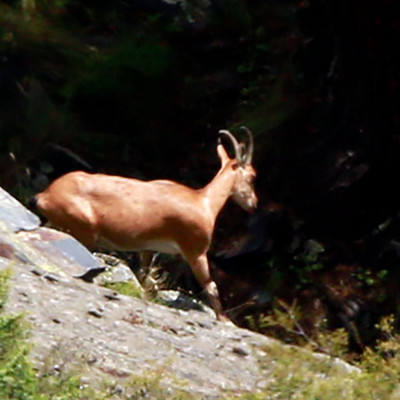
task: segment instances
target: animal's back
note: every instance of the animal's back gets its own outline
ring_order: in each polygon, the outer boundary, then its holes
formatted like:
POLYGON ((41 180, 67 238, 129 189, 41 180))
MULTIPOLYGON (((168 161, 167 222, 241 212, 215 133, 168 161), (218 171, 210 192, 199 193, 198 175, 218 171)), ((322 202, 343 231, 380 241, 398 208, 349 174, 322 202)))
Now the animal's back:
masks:
POLYGON ((199 212, 197 191, 171 181, 152 181, 146 182, 134 179, 101 174, 90 174, 78 171, 67 174, 53 182, 46 190, 37 196, 37 205, 40 211, 55 225, 68 230, 82 242, 87 243, 86 238, 92 229, 96 234, 95 242, 106 244, 110 247, 131 250, 151 249, 167 252, 179 252, 177 242, 188 240, 187 233, 189 227, 201 244, 203 233, 198 222, 205 216, 199 212))
POLYGON ((109 206, 115 209, 123 202, 124 208, 128 208, 132 211, 133 208, 140 207, 145 211, 153 205, 162 205, 172 210, 176 204, 182 205, 181 201, 196 201, 196 191, 185 186, 171 181, 143 181, 135 179, 103 174, 92 174, 80 171, 75 171, 62 176, 55 180, 44 192, 40 193, 36 196, 38 206, 44 213, 52 208, 65 206, 78 200, 82 202, 90 201, 93 205, 93 207, 98 206, 105 208, 109 206))

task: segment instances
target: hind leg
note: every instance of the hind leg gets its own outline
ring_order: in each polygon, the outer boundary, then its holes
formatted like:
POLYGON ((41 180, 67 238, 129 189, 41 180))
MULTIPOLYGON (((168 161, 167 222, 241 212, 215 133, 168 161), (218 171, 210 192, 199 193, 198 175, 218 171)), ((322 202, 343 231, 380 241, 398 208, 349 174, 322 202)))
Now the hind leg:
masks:
POLYGON ((96 247, 97 241, 97 236, 94 232, 90 227, 74 227, 67 229, 67 232, 76 239, 88 249, 91 251, 94 251, 96 247))
POLYGON ((151 251, 146 251, 139 252, 139 263, 140 261, 139 269, 137 272, 137 277, 140 283, 147 289, 151 291, 158 291, 159 289, 157 281, 151 274, 156 270, 154 267, 155 263, 158 253, 151 251))
POLYGON ((90 209, 87 209, 75 207, 72 210, 70 206, 69 208, 62 210, 57 210, 57 214, 51 216, 50 221, 51 225, 58 228, 67 233, 68 233, 80 242, 91 251, 95 249, 98 239, 98 235, 96 231, 96 224, 90 209))

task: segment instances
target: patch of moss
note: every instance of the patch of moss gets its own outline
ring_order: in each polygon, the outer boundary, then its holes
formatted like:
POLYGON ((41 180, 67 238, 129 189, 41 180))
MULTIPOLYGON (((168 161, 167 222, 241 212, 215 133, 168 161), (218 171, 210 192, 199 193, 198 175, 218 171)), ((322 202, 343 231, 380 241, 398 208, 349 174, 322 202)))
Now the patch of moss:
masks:
POLYGON ((132 282, 128 281, 124 282, 107 282, 103 284, 103 286, 109 289, 119 293, 123 295, 125 295, 137 298, 143 298, 144 294, 144 293, 143 289, 139 287, 132 282))

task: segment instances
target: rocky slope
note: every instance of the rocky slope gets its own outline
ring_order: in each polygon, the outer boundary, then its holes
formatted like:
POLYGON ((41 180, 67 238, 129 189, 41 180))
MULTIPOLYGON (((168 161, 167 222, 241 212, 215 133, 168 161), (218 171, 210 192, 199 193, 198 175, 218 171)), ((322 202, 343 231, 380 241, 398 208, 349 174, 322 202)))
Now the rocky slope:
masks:
MULTIPOLYGON (((113 382, 124 391, 124 384, 130 377, 155 375, 166 387, 183 389, 197 398, 211 399, 263 390, 271 383, 276 361, 268 359, 269 349, 288 348, 275 340, 243 329, 217 322, 212 314, 194 310, 186 311, 119 294, 102 286, 84 281, 76 276, 100 266, 94 257, 69 236, 46 229, 38 227, 38 220, 5 192, 0 190, 0 268, 11 268, 12 273, 7 313, 24 313, 31 326, 32 356, 39 370, 49 369, 59 372, 78 369, 86 385, 106 379, 113 382)), ((355 370, 339 360, 326 358, 326 364, 331 369, 355 370)))

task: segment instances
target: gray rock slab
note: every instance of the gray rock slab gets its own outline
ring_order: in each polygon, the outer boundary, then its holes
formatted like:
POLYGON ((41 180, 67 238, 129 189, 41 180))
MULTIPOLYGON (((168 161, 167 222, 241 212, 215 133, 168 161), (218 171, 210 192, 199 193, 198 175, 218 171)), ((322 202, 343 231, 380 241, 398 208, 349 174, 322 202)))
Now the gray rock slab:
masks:
POLYGON ((40 221, 39 217, 27 209, 17 200, 6 191, 0 187, 0 219, 8 228, 14 232, 17 232, 23 230, 27 231, 37 229, 40 225, 40 221))
POLYGON ((68 234, 52 229, 42 227, 34 231, 24 232, 20 232, 15 236, 35 253, 35 260, 34 264, 40 268, 53 273, 65 275, 65 274, 76 277, 82 277, 94 270, 101 271, 105 269, 104 265, 100 264, 90 251, 74 238, 68 234))

